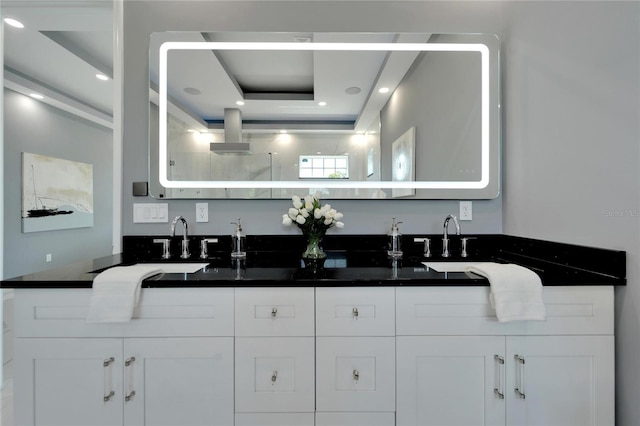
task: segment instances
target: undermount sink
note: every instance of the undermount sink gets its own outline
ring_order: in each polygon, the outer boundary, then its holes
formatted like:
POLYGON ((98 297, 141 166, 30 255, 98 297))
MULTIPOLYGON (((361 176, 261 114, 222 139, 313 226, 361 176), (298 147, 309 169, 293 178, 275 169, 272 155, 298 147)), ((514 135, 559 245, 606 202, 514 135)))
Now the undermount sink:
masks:
POLYGON ((140 263, 137 265, 142 265, 159 269, 164 273, 194 273, 199 271, 205 267, 209 265, 209 263, 140 263))
POLYGON ((459 261, 441 262, 435 261, 433 262, 422 262, 427 268, 432 269, 437 272, 465 272, 466 268, 470 266, 476 265, 484 262, 464 261, 459 261))

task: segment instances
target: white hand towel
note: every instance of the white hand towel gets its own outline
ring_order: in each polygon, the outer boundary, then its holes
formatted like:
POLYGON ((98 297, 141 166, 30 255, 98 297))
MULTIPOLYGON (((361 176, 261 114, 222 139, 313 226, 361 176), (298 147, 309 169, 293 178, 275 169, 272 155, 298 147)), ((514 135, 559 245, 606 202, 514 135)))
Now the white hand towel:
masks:
POLYGON ((94 278, 89 310, 86 320, 92 323, 121 322, 126 322, 130 320, 139 300, 141 284, 143 280, 161 272, 159 268, 140 265, 132 265, 134 266, 113 267, 101 273, 94 278))
POLYGON ((529 269, 515 264, 502 264, 489 262, 468 266, 465 271, 473 272, 488 279, 491 287, 490 300, 499 322, 505 322, 519 320, 546 320, 546 311, 542 297, 542 284, 538 275, 529 269))

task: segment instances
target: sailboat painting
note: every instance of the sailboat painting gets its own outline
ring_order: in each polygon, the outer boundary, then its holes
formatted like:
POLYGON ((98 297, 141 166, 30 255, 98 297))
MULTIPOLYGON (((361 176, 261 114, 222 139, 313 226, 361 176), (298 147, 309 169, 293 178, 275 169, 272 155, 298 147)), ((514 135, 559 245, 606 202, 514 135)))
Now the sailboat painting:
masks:
POLYGON ((24 152, 22 156, 22 228, 24 233, 86 227, 92 227, 94 222, 93 193, 93 165, 84 163, 24 152))

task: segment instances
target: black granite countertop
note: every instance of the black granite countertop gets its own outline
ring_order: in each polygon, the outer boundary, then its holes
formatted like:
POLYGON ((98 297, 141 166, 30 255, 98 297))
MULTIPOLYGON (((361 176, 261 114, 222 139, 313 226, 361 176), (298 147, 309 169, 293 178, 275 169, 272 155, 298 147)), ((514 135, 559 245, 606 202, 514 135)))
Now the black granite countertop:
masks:
MULTIPOLYGON (((0 288, 90 288, 94 279, 101 271, 114 266, 139 263, 182 262, 202 263, 208 265, 194 273, 161 273, 144 281, 142 287, 164 287, 315 286, 489 286, 487 279, 474 274, 462 272, 438 272, 425 266, 423 261, 490 261, 514 263, 530 268, 540 276, 544 286, 563 285, 626 285, 625 252, 600 249, 506 236, 487 235, 472 237, 473 248, 467 258, 454 257, 444 260, 436 250, 431 259, 424 258, 421 244, 414 244, 414 236, 404 236, 403 246, 406 251, 401 261, 394 262, 386 257, 385 236, 345 236, 339 239, 327 239, 326 249, 328 256, 325 269, 316 274, 309 273, 300 262, 300 255, 304 242, 298 238, 287 236, 259 236, 247 240, 247 259, 240 262, 231 259, 222 235, 220 250, 212 250, 208 259, 199 259, 196 254, 186 261, 178 258, 162 260, 151 241, 153 237, 124 237, 124 253, 75 263, 58 268, 4 280, 0 284, 0 288)), ((203 236, 191 238, 197 243, 203 236)))

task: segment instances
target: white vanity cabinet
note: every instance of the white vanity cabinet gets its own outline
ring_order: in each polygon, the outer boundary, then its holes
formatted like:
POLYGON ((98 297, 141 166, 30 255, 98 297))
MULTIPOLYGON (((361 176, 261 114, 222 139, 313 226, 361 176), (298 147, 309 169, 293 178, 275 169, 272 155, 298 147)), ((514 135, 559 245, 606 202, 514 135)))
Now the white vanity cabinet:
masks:
POLYGON ((90 294, 90 289, 65 289, 47 290, 16 290, 16 313, 21 317, 16 323, 14 403, 15 425, 176 425, 228 425, 233 423, 233 289, 190 289, 190 295, 179 294, 178 289, 154 289, 145 293, 130 323, 116 324, 87 324, 85 320, 90 294))
POLYGON ((395 424, 395 287, 342 287, 338 288, 316 288, 316 426, 352 425, 391 426, 395 424))
POLYGON ((613 287, 589 287, 545 287, 544 292, 547 320, 542 322, 531 321, 499 323, 489 305, 487 287, 467 288, 397 288, 398 335, 397 340, 397 388, 398 396, 397 425, 443 425, 466 424, 511 425, 614 425, 614 376, 613 287))
POLYGON ((235 424, 239 426, 260 425, 314 425, 315 395, 314 288, 291 287, 287 288, 235 288, 235 424))

